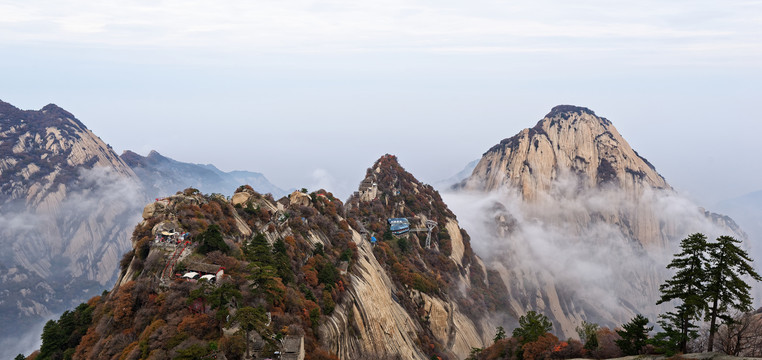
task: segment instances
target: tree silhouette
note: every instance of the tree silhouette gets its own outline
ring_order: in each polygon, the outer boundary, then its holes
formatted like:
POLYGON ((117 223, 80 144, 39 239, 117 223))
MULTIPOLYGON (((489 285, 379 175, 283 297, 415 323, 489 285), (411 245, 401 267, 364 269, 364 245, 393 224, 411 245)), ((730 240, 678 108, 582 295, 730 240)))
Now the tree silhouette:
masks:
POLYGON ((753 269, 752 260, 747 253, 738 246, 741 242, 730 236, 722 236, 717 238, 717 242, 708 245, 709 253, 709 264, 707 268, 708 282, 706 286, 706 299, 712 303, 705 316, 705 320, 710 320, 710 330, 708 342, 708 351, 713 352, 714 337, 718 327, 716 321, 718 317, 728 324, 733 321, 729 309, 734 309, 743 312, 747 312, 751 309, 752 299, 750 293, 750 286, 741 277, 747 276, 757 281, 762 281, 762 277, 753 269))
POLYGON ((616 332, 621 338, 620 340, 616 340, 615 342, 625 355, 638 355, 643 351, 648 339, 648 334, 654 327, 647 327, 650 320, 639 314, 628 323, 622 325, 623 330, 617 330, 616 332))
POLYGON ((665 330, 664 335, 671 340, 663 344, 674 343, 682 353, 687 353, 687 342, 697 336, 695 321, 699 320, 708 303, 704 297, 705 285, 705 275, 707 240, 703 234, 695 233, 681 241, 681 252, 676 254, 667 268, 676 270, 675 275, 660 286, 661 297, 657 305, 675 300, 682 302, 677 306, 676 311, 661 315, 659 323, 665 330))
POLYGON ((594 323, 589 323, 584 320, 581 326, 576 327, 576 331, 584 345, 584 349, 591 350, 597 349, 598 345, 597 332, 599 328, 599 325, 594 323))

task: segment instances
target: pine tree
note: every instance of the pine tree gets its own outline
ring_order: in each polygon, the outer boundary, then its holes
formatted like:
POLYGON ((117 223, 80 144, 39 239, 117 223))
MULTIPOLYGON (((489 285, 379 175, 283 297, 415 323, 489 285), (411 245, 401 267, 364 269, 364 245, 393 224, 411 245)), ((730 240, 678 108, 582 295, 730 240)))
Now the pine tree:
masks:
POLYGON ((718 318, 728 323, 733 321, 729 312, 729 308, 744 312, 751 310, 752 298, 749 292, 751 287, 741 277, 747 276, 757 281, 762 281, 762 277, 753 269, 752 260, 747 253, 738 246, 741 242, 730 236, 722 236, 717 238, 717 242, 708 245, 709 253, 709 264, 706 269, 708 280, 706 287, 706 298, 711 304, 705 315, 705 320, 710 320, 710 332, 708 342, 708 351, 713 352, 714 336, 719 326, 716 322, 718 318))
POLYGON ((639 314, 628 323, 622 325, 623 330, 617 330, 616 332, 621 338, 620 340, 616 340, 615 342, 625 355, 637 355, 641 353, 647 342, 648 338, 648 333, 653 330, 653 326, 647 327, 650 320, 639 314))
POLYGON ((259 330, 263 327, 265 322, 267 319, 264 308, 260 307, 255 308, 247 306, 239 309, 236 313, 234 319, 240 326, 243 331, 244 339, 246 346, 246 351, 247 357, 250 357, 249 348, 249 332, 253 330, 259 330))
POLYGON ((493 337, 493 342, 496 343, 500 340, 505 339, 506 337, 506 333, 503 327, 502 326, 498 326, 496 329, 496 333, 494 339, 493 337))
POLYGON ((199 239, 201 244, 198 249, 199 253, 206 254, 213 251, 218 250, 226 254, 230 252, 230 248, 224 241, 220 227, 215 224, 211 224, 205 231, 199 235, 199 239))
MULTIPOLYGON (((681 346, 688 346, 681 341, 685 339, 682 334, 681 330, 678 326, 683 323, 682 318, 673 312, 669 312, 660 316, 658 323, 661 327, 662 331, 658 332, 650 341, 654 346, 657 353, 663 353, 668 356, 671 356, 679 352, 685 353, 686 350, 681 346)), ((693 326, 688 334, 694 339, 697 334, 693 326)))
POLYGON ((699 320, 707 305, 704 295, 706 278, 704 272, 707 261, 706 257, 707 243, 706 237, 700 233, 695 233, 681 241, 681 252, 676 254, 667 268, 676 270, 675 275, 660 286, 661 297, 657 304, 678 300, 682 303, 676 307, 676 312, 669 312, 665 315, 660 315, 661 321, 659 322, 665 330, 669 329, 668 334, 671 341, 663 344, 675 343, 681 352, 686 353, 688 340, 697 337, 695 321, 699 320))
POLYGON ((548 318, 544 315, 530 310, 526 315, 520 317, 519 322, 520 327, 513 330, 512 336, 516 338, 521 338, 521 343, 524 344, 535 341, 541 336, 548 332, 552 329, 552 324, 548 318))
POLYGON ((599 328, 599 325, 595 323, 589 323, 585 321, 580 326, 576 327, 576 331, 579 336, 581 341, 584 345, 584 349, 592 351, 598 348, 597 332, 599 328))

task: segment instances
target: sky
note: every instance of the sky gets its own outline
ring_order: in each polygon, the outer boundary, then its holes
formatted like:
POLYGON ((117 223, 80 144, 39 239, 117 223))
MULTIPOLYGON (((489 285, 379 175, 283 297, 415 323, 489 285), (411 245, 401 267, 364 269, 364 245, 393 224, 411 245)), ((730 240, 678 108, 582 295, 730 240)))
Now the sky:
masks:
POLYGON ((572 104, 589 108, 612 121, 624 138, 682 193, 704 206, 762 189, 762 147, 758 106, 762 97, 762 1, 592 1, 424 1, 187 1, 128 0, 114 1, 0 1, 0 99, 23 109, 38 109, 52 102, 71 112, 118 152, 129 149, 145 155, 152 149, 179 161, 214 164, 221 169, 259 171, 281 188, 325 188, 344 197, 356 188, 368 167, 385 152, 398 155, 403 166, 421 180, 431 183, 450 177, 502 139, 536 123, 556 104, 572 104))

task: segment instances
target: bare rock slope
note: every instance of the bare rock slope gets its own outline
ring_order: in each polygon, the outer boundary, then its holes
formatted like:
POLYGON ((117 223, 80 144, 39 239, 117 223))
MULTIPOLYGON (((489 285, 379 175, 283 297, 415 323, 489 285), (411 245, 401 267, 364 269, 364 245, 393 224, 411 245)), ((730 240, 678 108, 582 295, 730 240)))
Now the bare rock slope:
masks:
POLYGON ((622 324, 639 312, 654 318, 659 311, 654 304, 658 296, 658 287, 665 277, 664 266, 677 240, 691 232, 733 231, 737 229, 702 209, 679 197, 652 164, 633 150, 608 119, 600 117, 588 108, 563 105, 554 108, 534 126, 500 142, 485 153, 469 177, 455 187, 458 191, 489 199, 466 226, 485 230, 477 234, 475 249, 484 251, 489 265, 499 270, 509 290, 509 303, 512 311, 522 314, 529 310, 541 310, 554 321, 555 333, 573 337, 575 327, 585 320, 613 326, 622 324))
POLYGON ((5 249, 0 256, 1 277, 0 316, 6 325, 0 334, 5 340, 20 333, 29 323, 82 301, 91 293, 99 292, 114 280, 120 257, 129 247, 128 234, 136 219, 135 211, 144 199, 140 197, 134 173, 113 150, 70 113, 53 104, 48 105, 37 111, 24 111, 0 101, 0 208, 3 226, 0 230, 0 245, 5 249))

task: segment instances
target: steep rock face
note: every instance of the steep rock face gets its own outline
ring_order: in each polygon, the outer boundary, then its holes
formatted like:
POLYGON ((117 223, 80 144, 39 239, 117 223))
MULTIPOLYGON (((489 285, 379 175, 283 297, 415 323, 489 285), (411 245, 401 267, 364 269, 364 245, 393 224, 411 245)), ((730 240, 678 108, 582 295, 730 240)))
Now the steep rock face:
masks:
POLYGON ((517 189, 524 200, 542 202, 548 197, 566 197, 569 192, 601 188, 612 189, 632 202, 624 209, 614 209, 610 211, 599 211, 593 214, 584 211, 568 214, 563 221, 579 223, 581 228, 590 223, 592 217, 598 216, 606 218, 608 223, 617 224, 645 247, 655 247, 658 252, 667 246, 669 229, 660 224, 651 207, 639 201, 647 190, 671 190, 665 180, 648 161, 637 154, 622 137, 610 121, 597 116, 590 109, 566 105, 556 106, 532 128, 523 130, 513 137, 503 140, 485 153, 469 178, 459 184, 465 189, 488 191, 517 189), (572 181, 572 188, 563 186, 572 181))
POLYGON ((622 137, 609 120, 596 116, 594 112, 586 108, 563 105, 555 107, 532 128, 523 130, 513 137, 503 140, 486 152, 464 184, 466 188, 490 191, 508 186, 519 188, 524 198, 530 200, 537 197, 539 192, 550 192, 552 183, 566 172, 577 174, 584 186, 591 187, 609 183, 633 195, 638 195, 644 186, 655 188, 668 189, 669 185, 648 161, 637 154, 622 137))
POLYGON ((353 240, 358 246, 358 262, 354 271, 350 274, 352 287, 350 291, 350 299, 340 306, 339 310, 321 327, 321 332, 326 335, 326 342, 341 359, 352 359, 362 357, 362 354, 371 354, 381 357, 389 355, 398 355, 404 359, 426 359, 426 356, 416 344, 417 334, 422 331, 421 327, 394 298, 394 284, 376 259, 372 252, 371 246, 359 233, 354 232, 353 240))
POLYGON ((455 187, 462 194, 472 194, 471 202, 482 204, 465 225, 479 229, 476 248, 486 254, 489 266, 499 271, 509 290, 509 308, 520 315, 530 310, 542 311, 553 320, 556 334, 574 337, 575 327, 585 320, 613 326, 626 322, 638 312, 653 317, 660 311, 654 304, 658 296, 658 287, 666 276, 664 266, 676 241, 691 232, 705 231, 711 234, 720 229, 734 231, 731 226, 678 196, 649 162, 634 151, 609 121, 586 108, 564 105, 555 108, 534 126, 500 142, 485 153, 470 176, 455 187))
POLYGON ((32 321, 82 301, 91 293, 98 292, 114 279, 120 256, 129 248, 128 232, 136 220, 135 211, 143 200, 133 172, 110 148, 70 113, 51 103, 38 111, 23 111, 0 101, 0 203, 4 224, 0 232, 0 245, 7 249, 0 257, 0 268, 15 275, 0 278, 3 290, 0 294, 0 313, 5 324, 16 324, 2 328, 17 333, 32 321))
MULTIPOLYGON (((347 217, 354 220, 364 240, 357 245, 361 254, 372 252, 374 266, 385 270, 383 279, 397 304, 396 309, 406 309, 407 320, 403 322, 405 331, 393 332, 386 328, 377 328, 369 335, 380 344, 391 343, 431 342, 431 346, 442 354, 457 358, 465 358, 474 347, 482 347, 491 340, 496 323, 488 314, 503 305, 504 288, 495 273, 488 272, 481 261, 472 251, 467 234, 459 226, 455 217, 432 187, 419 182, 401 167, 393 155, 385 155, 369 169, 357 192, 347 202, 347 217), (410 224, 410 233, 393 235, 387 223, 387 218, 406 218, 410 224), (430 248, 426 248, 427 220, 437 222, 430 235, 430 248), (370 246, 372 238, 377 240, 376 244, 370 246), (401 336, 405 340, 392 338, 401 336)), ((392 315, 369 310, 374 308, 372 303, 365 309, 356 309, 359 324, 385 323, 392 315)), ((351 330, 351 319, 344 321, 336 320, 329 329, 336 334, 351 330)), ((421 354, 406 350, 398 353, 404 358, 419 359, 421 354)), ((361 342, 357 350, 370 350, 379 344, 361 342)), ((366 303, 364 294, 355 292, 355 303, 366 303)), ((383 349, 378 355, 396 355, 383 349)), ((363 353, 347 353, 348 358, 353 358, 363 353)), ((433 354, 427 353, 425 359, 433 354)))

